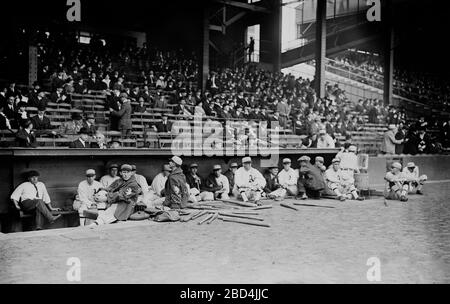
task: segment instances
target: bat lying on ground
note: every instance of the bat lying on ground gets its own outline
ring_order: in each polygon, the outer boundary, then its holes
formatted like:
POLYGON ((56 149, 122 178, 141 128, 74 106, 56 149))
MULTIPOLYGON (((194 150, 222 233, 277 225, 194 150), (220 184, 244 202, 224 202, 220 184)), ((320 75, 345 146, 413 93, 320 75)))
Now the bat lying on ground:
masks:
POLYGON ((271 209, 272 207, 272 205, 266 205, 262 206, 259 206, 248 209, 250 210, 256 210, 271 209))
POLYGON ((219 216, 218 218, 225 222, 232 222, 244 224, 257 226, 266 227, 270 227, 270 225, 266 223, 255 222, 251 221, 246 221, 241 219, 233 218, 228 218, 219 216))
POLYGON ((196 215, 195 215, 190 219, 193 220, 194 220, 204 215, 210 213, 207 211, 202 211, 196 215))
POLYGON ((185 216, 180 219, 181 222, 187 222, 193 219, 193 217, 198 215, 203 211, 195 211, 190 214, 185 216))
POLYGON ((299 206, 315 207, 328 208, 334 208, 336 207, 330 206, 316 205, 310 204, 294 203, 293 203, 294 205, 299 206))
POLYGON ((259 205, 252 203, 246 202, 235 200, 227 199, 225 200, 220 200, 223 202, 235 204, 240 206, 249 207, 256 207, 259 205))
POLYGON ((200 225, 201 225, 205 222, 209 220, 215 216, 214 214, 211 214, 209 215, 205 218, 199 222, 197 223, 200 225))
POLYGON ((217 213, 213 214, 213 215, 207 222, 207 224, 210 224, 211 223, 218 218, 219 214, 217 213))
POLYGON ((248 219, 260 221, 264 221, 264 219, 262 218, 257 217, 253 217, 242 215, 233 214, 225 212, 219 212, 218 214, 221 216, 233 217, 238 218, 248 219))
POLYGON ((300 211, 298 209, 294 207, 287 204, 281 203, 280 202, 280 206, 291 209, 298 211, 300 211))

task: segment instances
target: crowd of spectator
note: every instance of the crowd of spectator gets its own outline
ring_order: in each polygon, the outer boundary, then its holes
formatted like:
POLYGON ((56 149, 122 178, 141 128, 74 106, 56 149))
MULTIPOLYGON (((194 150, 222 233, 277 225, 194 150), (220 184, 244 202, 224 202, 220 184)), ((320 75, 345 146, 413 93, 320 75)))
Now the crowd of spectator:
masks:
MULTIPOLYGON (((393 124, 407 131, 406 116, 403 110, 385 106, 381 100, 361 100, 355 105, 348 101, 344 91, 337 85, 326 83, 326 98, 317 98, 314 88, 314 81, 259 69, 251 65, 233 69, 223 68, 211 70, 204 94, 198 87, 198 68, 195 56, 181 51, 167 52, 148 48, 145 44, 140 48, 127 46, 114 50, 105 45, 100 39, 93 37, 89 45, 82 45, 73 38, 46 34, 38 39, 39 57, 39 79, 26 94, 17 89, 14 83, 0 88, 0 129, 17 129, 27 138, 20 142, 22 146, 32 146, 36 139, 31 134, 42 136, 63 136, 80 134, 81 144, 85 147, 86 135, 94 139, 94 147, 109 147, 104 135, 96 127, 95 116, 72 113, 71 119, 55 129, 45 113, 49 102, 70 104, 74 109, 73 94, 87 94, 101 90, 107 97, 104 110, 109 112, 109 130, 121 131, 123 138, 132 137, 131 114, 164 109, 161 121, 148 127, 157 132, 170 132, 171 126, 167 113, 186 120, 198 115, 222 122, 234 120, 246 123, 250 121, 266 121, 269 127, 278 126, 282 130, 287 128, 303 138, 298 146, 303 148, 320 147, 337 147, 344 144, 338 140, 339 134, 351 141, 350 132, 359 131, 364 123, 362 117, 367 114, 369 123, 393 124), (26 110, 28 106, 37 107, 38 114, 30 118, 26 110), (168 113, 169 104, 173 104, 172 113, 168 113)), ((362 66, 373 72, 381 72, 374 63, 366 59, 362 66)), ((347 65, 352 65, 363 59, 359 56, 340 59, 347 65)), ((448 122, 435 122, 447 126, 448 122)), ((443 146, 447 144, 441 135, 443 146)))

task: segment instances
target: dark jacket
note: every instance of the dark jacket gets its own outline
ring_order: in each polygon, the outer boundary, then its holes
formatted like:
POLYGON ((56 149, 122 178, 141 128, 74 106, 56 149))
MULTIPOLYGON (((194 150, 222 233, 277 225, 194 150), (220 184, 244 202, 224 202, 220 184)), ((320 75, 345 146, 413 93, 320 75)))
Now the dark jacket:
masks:
POLYGON ((166 182, 164 191, 165 195, 165 200, 163 205, 173 209, 182 209, 187 207, 189 196, 188 189, 186 185, 186 178, 181 169, 179 168, 175 168, 168 177, 166 182), (180 191, 176 192, 176 187, 180 191))
POLYGON ((108 204, 118 204, 114 215, 116 219, 122 221, 126 221, 134 212, 134 208, 136 204, 138 197, 139 193, 142 191, 134 176, 131 176, 129 180, 125 181, 123 179, 119 179, 114 182, 107 188, 108 194, 108 204), (130 195, 126 193, 129 192, 129 188, 131 191, 130 195))
POLYGON ((26 129, 20 129, 16 134, 16 142, 18 147, 34 148, 37 147, 36 137, 35 136, 33 132, 29 133, 24 130, 26 129))
POLYGON ((307 165, 302 165, 299 170, 298 188, 301 189, 308 189, 316 191, 324 190, 325 186, 324 180, 320 171, 318 168, 309 163, 305 164, 307 165))
POLYGON ((156 124, 157 132, 164 132, 166 133, 171 131, 172 129, 172 123, 168 121, 167 122, 166 124, 163 124, 163 122, 160 122, 156 124))
POLYGON ((229 182, 230 189, 230 193, 228 194, 232 194, 232 192, 234 187, 235 181, 234 183, 234 178, 235 174, 230 170, 227 170, 224 174, 227 178, 229 182))
POLYGON ((281 186, 279 183, 278 176, 275 176, 273 177, 270 172, 266 172, 268 173, 264 174, 264 177, 266 181, 266 185, 264 189, 264 190, 266 193, 270 193, 282 187, 281 186))
POLYGON ((118 126, 119 130, 124 129, 132 129, 132 125, 131 116, 132 110, 131 105, 128 101, 122 105, 122 107, 119 111, 115 111, 110 114, 112 115, 119 118, 119 121, 118 126))
POLYGON ((37 116, 39 115, 36 115, 32 117, 30 119, 33 124, 33 128, 37 130, 46 130, 53 129, 53 127, 51 125, 50 119, 46 116, 45 117, 44 115, 42 120, 37 116))
POLYGON ((205 184, 205 179, 200 176, 197 173, 198 179, 199 177, 199 182, 197 183, 196 179, 193 177, 191 173, 188 173, 186 176, 186 180, 190 188, 196 188, 200 191, 205 191, 207 190, 205 184))
POLYGON ((77 148, 81 149, 85 148, 89 148, 91 147, 89 143, 87 142, 86 142, 84 147, 80 140, 81 139, 78 139, 74 141, 69 144, 69 148, 77 148))
POLYGON ((222 186, 217 183, 215 174, 213 173, 211 173, 205 180, 205 190, 211 192, 216 193, 214 192, 218 191, 222 189, 222 186))

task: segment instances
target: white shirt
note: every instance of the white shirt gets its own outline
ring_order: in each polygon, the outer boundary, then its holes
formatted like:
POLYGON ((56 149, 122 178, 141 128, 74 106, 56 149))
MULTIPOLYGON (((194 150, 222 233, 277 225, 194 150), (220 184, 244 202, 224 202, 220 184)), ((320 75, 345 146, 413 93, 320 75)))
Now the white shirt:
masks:
POLYGON ((99 189, 104 187, 103 186, 100 182, 94 180, 91 186, 88 184, 87 180, 82 180, 79 184, 77 191, 77 199, 82 202, 87 204, 90 205, 95 202, 94 197, 95 192, 99 189))
POLYGON ((236 171, 235 176, 235 183, 236 187, 241 188, 250 188, 254 187, 261 188, 261 189, 265 187, 266 183, 266 182, 262 174, 257 170, 253 168, 251 168, 247 171, 243 166, 236 171))
POLYGON ((358 170, 358 160, 356 154, 355 154, 351 152, 341 152, 339 156, 340 160, 340 164, 341 168, 348 169, 358 170))
POLYGON ((419 179, 419 168, 416 166, 413 171, 414 172, 410 172, 408 168, 407 167, 403 168, 402 173, 402 175, 405 179, 410 180, 415 180, 419 179))
POLYGON ((161 172, 153 179, 151 186, 152 190, 159 196, 161 196, 161 192, 164 190, 166 181, 167 181, 167 177, 161 172))
POLYGON ((118 176, 113 177, 109 175, 104 175, 100 180, 100 182, 103 186, 105 188, 109 187, 113 182, 121 178, 118 176))
POLYGON ((38 198, 38 199, 42 199, 46 204, 50 204, 51 201, 44 183, 40 182, 39 181, 36 185, 37 188, 37 192, 35 186, 30 182, 24 182, 17 187, 12 194, 10 198, 13 200, 17 201, 32 200, 38 198))
POLYGON ((137 182, 141 188, 144 195, 146 193, 149 191, 149 187, 147 181, 145 177, 139 174, 134 174, 137 182))
POLYGON ((217 184, 222 186, 222 189, 226 190, 223 192, 227 194, 230 192, 230 187, 228 178, 225 175, 221 174, 220 175, 220 176, 215 178, 217 184))
POLYGON ((337 171, 336 171, 331 167, 325 171, 325 176, 324 176, 326 181, 329 182, 333 183, 342 184, 344 180, 342 175, 342 171, 340 169, 337 171))
POLYGON ((335 148, 335 144, 334 141, 330 135, 326 134, 324 137, 324 139, 320 138, 320 135, 317 141, 317 148, 335 148))
POLYGON ((278 173, 278 179, 280 184, 290 186, 297 185, 298 176, 295 170, 291 168, 289 168, 287 172, 285 169, 284 169, 278 173))

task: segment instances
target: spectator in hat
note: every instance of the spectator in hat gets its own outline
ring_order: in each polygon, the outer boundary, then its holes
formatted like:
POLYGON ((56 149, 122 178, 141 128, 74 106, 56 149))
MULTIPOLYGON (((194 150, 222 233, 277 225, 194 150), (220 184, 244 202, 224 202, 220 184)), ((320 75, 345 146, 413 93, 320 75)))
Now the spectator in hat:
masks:
POLYGON ((252 161, 250 157, 243 157, 242 162, 243 166, 236 171, 235 176, 235 185, 233 191, 234 195, 245 202, 249 201, 253 201, 258 204, 259 204, 263 190, 266 185, 266 181, 261 173, 257 170, 252 167, 252 161))
POLYGON ((409 162, 405 168, 403 168, 402 174, 408 184, 409 188, 409 193, 416 192, 416 194, 423 195, 423 194, 422 190, 423 186, 427 180, 427 176, 425 175, 419 175, 419 167, 414 164, 414 162, 409 162))
POLYGON ((319 135, 317 141, 317 148, 335 148, 335 143, 333 139, 330 135, 326 133, 326 130, 322 129, 320 130, 319 131, 319 135))
POLYGON ((409 201, 407 196, 409 188, 409 184, 401 173, 402 166, 399 162, 394 162, 391 166, 391 170, 386 174, 385 178, 386 182, 384 192, 384 198, 392 200, 399 200, 403 202, 409 201))
POLYGON ((343 175, 340 166, 340 159, 336 158, 332 160, 332 166, 327 170, 324 175, 327 187, 338 197, 340 201, 345 201, 346 199, 350 199, 363 200, 363 198, 358 195, 356 187, 354 185, 354 178, 349 179, 343 175))
POLYGON ((27 104, 28 103, 23 102, 19 102, 17 105, 17 110, 15 118, 15 121, 19 124, 17 125, 22 126, 25 121, 29 120, 28 114, 26 110, 27 104))
POLYGON ((155 125, 153 127, 156 132, 161 133, 167 133, 171 132, 172 126, 172 122, 169 121, 168 118, 167 114, 163 113, 162 116, 161 121, 155 125))
POLYGON ((88 114, 87 113, 86 120, 83 121, 83 127, 87 129, 88 131, 89 136, 93 136, 96 134, 97 130, 97 128, 95 124, 95 115, 92 113, 88 114))
POLYGON ((296 196, 298 193, 297 183, 298 181, 298 176, 295 170, 291 168, 291 161, 289 158, 285 158, 284 160, 283 158, 283 168, 278 174, 278 178, 279 182, 282 187, 282 188, 286 190, 286 194, 292 196, 296 196))
POLYGON ((298 173, 299 176, 297 185, 298 189, 298 193, 301 199, 307 199, 308 197, 316 199, 319 199, 321 191, 325 188, 325 185, 320 170, 318 169, 310 163, 311 159, 307 156, 303 156, 298 159, 300 163, 300 167, 298 173))
POLYGON ((230 190, 229 195, 232 195, 232 193, 234 186, 234 182, 235 172, 236 172, 238 168, 238 164, 236 162, 232 162, 229 167, 227 171, 224 174, 227 178, 229 182, 230 190))
POLYGON ((6 100, 6 104, 4 106, 3 112, 10 122, 13 128, 15 128, 15 129, 19 127, 17 120, 16 122, 17 108, 14 102, 14 98, 13 96, 9 96, 6 100))
POLYGON ((100 149, 107 149, 106 138, 101 132, 97 130, 93 136, 91 137, 96 141, 92 142, 91 143, 91 148, 100 149))
POLYGON ((194 163, 190 165, 189 173, 186 176, 186 181, 189 186, 189 190, 190 196, 194 203, 200 201, 209 201, 214 200, 213 193, 206 188, 206 184, 204 178, 198 175, 198 164, 194 163))
POLYGON ((87 148, 91 148, 90 143, 88 143, 89 138, 88 131, 86 128, 82 127, 79 132, 79 138, 73 142, 69 144, 69 148, 75 148, 80 149, 87 148))
POLYGON ((45 109, 43 108, 38 108, 37 115, 31 117, 31 122, 32 122, 37 135, 51 135, 55 136, 57 133, 53 130, 54 128, 51 124, 50 120, 46 115, 45 109))
POLYGON ((154 106, 155 109, 166 109, 168 106, 168 102, 164 95, 163 97, 162 95, 157 98, 155 103, 154 106))
POLYGON ((33 130, 33 123, 29 120, 28 120, 23 123, 23 125, 16 134, 16 143, 18 147, 31 148, 36 148, 37 144, 36 137, 33 130))
POLYGON ((123 164, 120 169, 120 174, 121 178, 112 183, 109 187, 105 189, 108 193, 107 206, 110 206, 104 211, 99 211, 99 214, 96 220, 91 226, 109 224, 118 221, 126 221, 134 212, 141 189, 134 176, 132 173, 132 167, 128 164, 123 164))
POLYGON ((94 169, 87 169, 85 175, 86 179, 80 182, 78 186, 77 193, 76 197, 73 203, 73 209, 79 212, 80 222, 80 226, 85 226, 85 217, 83 213, 86 210, 98 207, 94 198, 94 195, 103 187, 102 183, 95 180, 96 176, 96 173, 94 169))
POLYGON ((112 116, 119 118, 118 127, 122 134, 122 137, 127 138, 131 136, 132 126, 131 116, 132 110, 130 102, 126 93, 122 93, 121 96, 122 107, 119 111, 115 111, 112 109, 110 109, 111 115, 112 116))
POLYGON ((222 174, 222 169, 221 165, 217 164, 213 168, 213 172, 209 175, 205 182, 206 189, 213 194, 213 199, 229 199, 230 185, 227 177, 222 174))
POLYGON ((34 106, 38 108, 46 108, 49 102, 49 99, 46 97, 45 92, 39 92, 35 101, 34 102, 33 106, 34 106))
POLYGON ((140 96, 138 99, 138 105, 136 105, 133 109, 133 113, 145 113, 147 110, 147 108, 145 104, 145 100, 144 97, 140 96))
POLYGON ((53 216, 52 211, 58 211, 61 209, 52 207, 50 198, 47 191, 45 184, 39 181, 39 172, 33 170, 28 172, 27 177, 28 181, 21 184, 16 188, 10 197, 14 204, 17 210, 21 210, 26 213, 35 211, 36 225, 36 229, 40 230, 40 229, 44 228, 45 220, 51 223, 55 222, 61 215, 53 216))
POLYGON ((66 102, 67 98, 67 95, 64 94, 64 90, 63 87, 58 87, 55 92, 53 92, 50 96, 50 101, 54 103, 62 103, 66 102))
POLYGON ((397 127, 392 124, 388 126, 388 130, 384 133, 383 137, 382 148, 382 153, 385 154, 394 155, 395 153, 395 145, 402 144, 404 140, 399 140, 395 139, 395 135, 397 132, 397 127))
POLYGON ((268 169, 268 170, 264 175, 264 179, 265 177, 266 184, 264 188, 264 192, 265 192, 267 197, 271 199, 277 200, 281 200, 285 198, 286 196, 286 189, 284 189, 281 185, 279 181, 278 174, 279 176, 279 169, 277 164, 271 164, 268 169))
POLYGON ((79 134, 80 131, 83 126, 83 123, 81 114, 77 112, 73 112, 71 116, 71 121, 65 122, 61 127, 61 134, 68 135, 72 135, 79 134))
POLYGON ((110 164, 108 167, 108 174, 104 175, 100 180, 101 185, 102 183, 103 188, 105 188, 109 187, 112 183, 121 178, 120 177, 118 174, 119 166, 116 164, 110 164))
POLYGON ((182 209, 186 208, 188 203, 189 197, 189 192, 187 183, 186 178, 181 169, 182 159, 177 156, 173 156, 169 161, 169 165, 171 169, 171 172, 168 177, 166 182, 164 191, 165 195, 165 200, 163 205, 172 209, 182 209))

